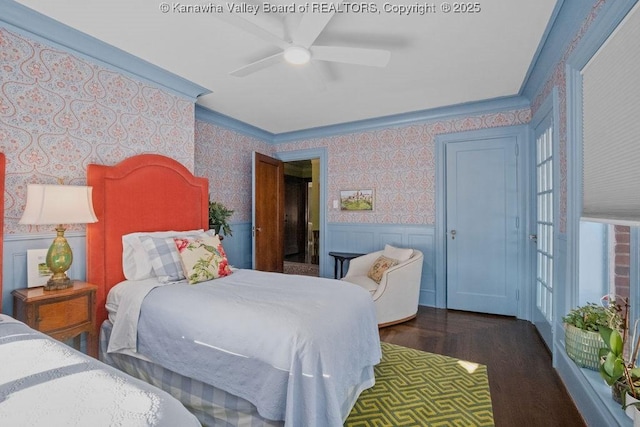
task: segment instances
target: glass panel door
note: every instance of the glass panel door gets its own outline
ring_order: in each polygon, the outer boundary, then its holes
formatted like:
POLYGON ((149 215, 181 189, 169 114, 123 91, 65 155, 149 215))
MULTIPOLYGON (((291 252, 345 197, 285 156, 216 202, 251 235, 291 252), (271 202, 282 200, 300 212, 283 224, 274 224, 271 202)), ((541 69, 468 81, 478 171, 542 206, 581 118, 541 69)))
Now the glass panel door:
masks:
POLYGON ((535 188, 536 196, 536 235, 530 237, 536 242, 535 282, 536 308, 534 315, 534 322, 548 346, 551 347, 553 313, 554 263, 554 193, 553 130, 550 115, 538 125, 535 131, 536 141, 536 184, 535 188))

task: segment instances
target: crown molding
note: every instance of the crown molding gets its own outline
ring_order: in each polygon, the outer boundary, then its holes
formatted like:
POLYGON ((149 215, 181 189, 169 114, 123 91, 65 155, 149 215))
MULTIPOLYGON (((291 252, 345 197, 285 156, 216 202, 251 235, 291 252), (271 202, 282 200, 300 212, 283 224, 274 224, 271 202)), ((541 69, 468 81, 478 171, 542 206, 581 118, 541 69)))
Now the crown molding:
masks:
POLYGON ((209 123, 222 126, 244 134, 248 136, 257 138, 267 143, 271 143, 275 135, 269 132, 226 115, 222 114, 200 105, 196 104, 195 111, 195 116, 196 120, 200 120, 209 123))
POLYGON ((258 138, 270 144, 278 144, 359 132, 363 132, 392 127, 406 126, 441 119, 449 119, 454 117, 494 113, 530 107, 530 102, 527 98, 520 96, 513 96, 432 109, 399 114, 351 122, 277 134, 274 134, 196 104, 196 119, 227 127, 250 136, 258 138))

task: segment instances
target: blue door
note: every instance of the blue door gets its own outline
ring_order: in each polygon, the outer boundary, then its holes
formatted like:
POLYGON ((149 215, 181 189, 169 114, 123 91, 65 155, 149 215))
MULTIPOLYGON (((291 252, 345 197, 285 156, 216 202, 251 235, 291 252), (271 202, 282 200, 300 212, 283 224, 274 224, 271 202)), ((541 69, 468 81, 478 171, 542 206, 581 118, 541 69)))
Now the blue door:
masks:
POLYGON ((518 262, 519 258, 518 243, 518 185, 517 161, 518 149, 516 136, 504 136, 470 141, 450 142, 446 144, 446 203, 447 307, 452 309, 506 315, 517 315, 518 262))

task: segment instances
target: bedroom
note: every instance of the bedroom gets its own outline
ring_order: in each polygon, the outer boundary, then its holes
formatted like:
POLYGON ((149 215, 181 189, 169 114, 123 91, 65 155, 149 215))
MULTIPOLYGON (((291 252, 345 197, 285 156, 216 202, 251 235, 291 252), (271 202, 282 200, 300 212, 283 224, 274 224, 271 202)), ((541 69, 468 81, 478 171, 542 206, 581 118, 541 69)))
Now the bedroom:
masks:
MULTIPOLYGON (((307 132, 274 142, 268 133, 193 105, 200 88, 173 80, 167 85, 190 96, 178 95, 148 82, 157 77, 156 70, 145 68, 148 76, 136 77, 129 71, 117 72, 103 64, 110 57, 91 59, 84 55, 69 57, 64 47, 68 30, 30 16, 12 1, 1 1, 2 39, 18 49, 17 56, 38 54, 47 67, 33 61, 18 69, 2 64, 3 90, 13 89, 12 96, 26 95, 25 103, 17 108, 38 110, 40 123, 27 124, 17 115, 14 104, 1 97, 2 148, 9 160, 5 217, 5 247, 3 313, 11 313, 11 290, 26 286, 24 253, 28 249, 46 247, 50 238, 46 231, 25 229, 17 224, 23 209, 24 189, 19 186, 26 181, 46 181, 48 177, 61 175, 71 183, 81 184, 84 180, 86 163, 112 164, 139 152, 161 153, 178 160, 197 175, 210 177, 210 191, 235 209, 233 237, 229 239, 228 254, 233 263, 241 267, 251 266, 250 155, 253 150, 273 155, 280 152, 283 160, 298 160, 300 156, 324 157, 327 176, 323 206, 330 206, 337 192, 356 175, 358 182, 365 184, 375 181, 378 174, 385 179, 377 185, 395 184, 394 176, 384 176, 383 167, 370 169, 367 164, 358 163, 355 174, 344 157, 335 152, 356 154, 362 146, 386 156, 389 143, 400 144, 399 156, 413 153, 430 166, 425 177, 424 167, 401 170, 408 177, 400 184, 399 201, 374 212, 375 218, 365 214, 349 217, 329 208, 325 213, 324 255, 332 250, 367 252, 377 248, 384 236, 393 235, 398 243, 410 243, 427 254, 420 301, 422 305, 444 307, 443 260, 443 213, 436 210, 442 193, 436 173, 438 136, 450 126, 464 126, 470 130, 528 127, 532 117, 557 89, 561 106, 568 88, 562 67, 576 48, 595 50, 634 2, 559 2, 556 19, 521 91, 513 97, 432 110, 417 114, 325 130, 319 133, 307 132), (149 114, 138 113, 134 106, 100 109, 84 103, 73 84, 74 75, 64 75, 66 65, 77 71, 76 76, 97 76, 95 86, 81 88, 96 96, 131 97, 140 92, 149 103, 138 107, 149 114), (149 138, 167 123, 173 144, 167 144, 164 138, 149 138), (67 85, 48 87, 52 72, 61 74, 58 83, 68 81, 67 85), (57 148, 45 154, 36 147, 36 139, 57 148), (4 79, 23 83, 8 89, 4 79), (419 203, 411 204, 405 201, 415 196, 419 203), (115 117, 121 126, 109 127, 115 117), (34 82, 36 78, 42 81, 42 91, 34 82), (50 42, 42 38, 42 32, 49 35, 50 42), (409 120, 400 124, 396 119, 409 120)), ((560 373, 588 419, 599 416, 589 413, 593 390, 584 387, 580 378, 562 362, 562 335, 556 332, 553 346, 560 373)), ((560 220, 559 251, 556 271, 566 269, 577 256, 574 248, 567 247, 567 232, 572 220, 566 210, 560 220)), ((516 316, 532 321, 532 296, 523 282, 516 316)), ((562 295, 555 313, 556 320, 578 302, 578 295, 567 286, 567 295, 562 295)), ((84 259, 84 228, 70 229, 69 235, 77 259, 84 259)), ((331 259, 325 255, 320 259, 323 275, 330 276, 333 267, 331 259)), ((76 263, 71 272, 74 277, 85 277, 84 264, 76 263)), ((569 119, 560 114, 559 130, 562 142, 569 119)), ((571 186, 576 177, 564 176, 560 180, 571 186)), ((564 194, 564 208, 572 208, 564 194)))

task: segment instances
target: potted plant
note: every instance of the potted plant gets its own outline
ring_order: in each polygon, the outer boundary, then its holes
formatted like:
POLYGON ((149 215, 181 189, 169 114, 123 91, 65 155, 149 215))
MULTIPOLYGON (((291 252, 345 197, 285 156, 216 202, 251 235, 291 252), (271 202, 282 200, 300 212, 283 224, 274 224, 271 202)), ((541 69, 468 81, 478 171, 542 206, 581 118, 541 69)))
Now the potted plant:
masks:
POLYGON ((600 367, 600 360, 599 353, 601 348, 605 347, 605 343, 599 333, 601 327, 615 327, 614 314, 610 308, 593 303, 586 303, 588 304, 572 309, 563 319, 565 330, 565 347, 568 355, 578 366, 598 371, 600 367))
POLYGON ((599 353, 601 360, 599 371, 602 377, 608 385, 612 387, 612 396, 617 402, 622 404, 622 396, 627 384, 633 387, 632 382, 627 382, 629 374, 624 357, 624 342, 622 336, 618 330, 605 327, 600 329, 600 334, 606 346, 601 348, 599 353))
MULTIPOLYGON (((640 368, 636 367, 636 362, 638 350, 638 341, 634 335, 633 340, 633 345, 629 350, 630 357, 625 357, 627 339, 629 335, 628 318, 628 298, 623 298, 623 305, 609 301, 609 308, 611 312, 618 313, 615 324, 611 327, 603 326, 598 330, 606 346, 601 348, 599 354, 601 361, 599 371, 606 383, 612 387, 612 397, 626 408, 631 401, 640 398, 640 368), (625 394, 631 398, 624 398, 625 394)), ((632 412, 628 411, 628 415, 632 416, 632 412)))
POLYGON ((221 202, 210 201, 209 204, 209 227, 215 230, 216 234, 220 234, 221 230, 224 235, 232 235, 232 230, 230 226, 227 221, 235 211, 227 209, 221 202))
POLYGON ((633 420, 633 427, 640 427, 640 401, 634 401, 630 403, 627 403, 624 407, 627 416, 633 420))

